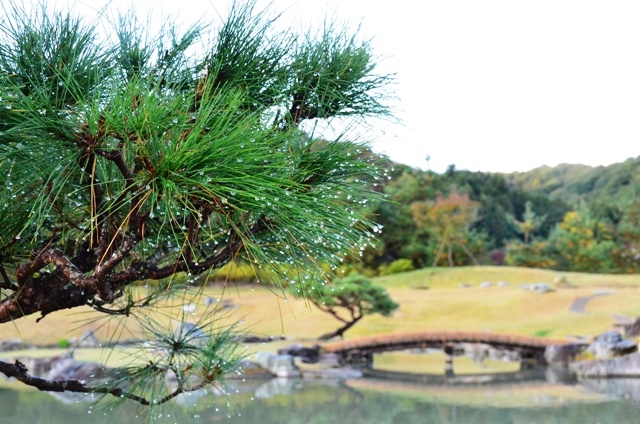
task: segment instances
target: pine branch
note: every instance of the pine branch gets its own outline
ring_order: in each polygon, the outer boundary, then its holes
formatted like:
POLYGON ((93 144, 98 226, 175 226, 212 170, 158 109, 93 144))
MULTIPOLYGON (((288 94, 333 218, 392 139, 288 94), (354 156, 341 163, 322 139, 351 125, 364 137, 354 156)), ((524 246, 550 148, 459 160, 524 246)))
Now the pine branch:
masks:
MULTIPOLYGON (((24 364, 17 360, 12 364, 0 360, 0 371, 9 378, 13 378, 29 386, 34 387, 41 391, 58 392, 68 392, 92 394, 104 394, 111 395, 117 398, 126 398, 138 402, 143 405, 148 406, 152 403, 146 398, 125 391, 120 388, 98 387, 93 387, 87 386, 84 382, 77 380, 50 380, 37 377, 29 374, 28 370, 24 364)), ((179 395, 185 393, 199 390, 216 381, 217 375, 214 371, 206 382, 201 384, 186 388, 181 385, 175 390, 154 403, 154 405, 159 405, 167 402, 179 395)))

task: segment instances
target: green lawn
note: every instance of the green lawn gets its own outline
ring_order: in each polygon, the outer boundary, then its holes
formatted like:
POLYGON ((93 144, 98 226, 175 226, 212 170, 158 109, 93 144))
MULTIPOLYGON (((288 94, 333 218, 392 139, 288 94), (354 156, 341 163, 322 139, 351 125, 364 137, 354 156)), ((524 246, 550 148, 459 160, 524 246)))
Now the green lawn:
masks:
MULTIPOLYGON (((585 336, 594 335, 611 328, 614 322, 613 314, 640 315, 640 276, 565 273, 543 270, 507 267, 464 267, 451 269, 440 268, 432 275, 429 269, 378 278, 374 281, 386 288, 393 299, 401 306, 391 317, 370 316, 365 318, 347 333, 347 337, 406 331, 435 330, 460 330, 487 331, 559 338, 575 335, 585 336), (572 288, 558 287, 555 291, 542 294, 526 291, 517 285, 526 283, 547 282, 553 286, 553 278, 563 274, 572 288), (593 295, 597 290, 610 290, 612 294, 592 300, 587 306, 588 315, 569 312, 569 307, 576 297, 593 295), (490 288, 479 288, 479 283, 490 280, 493 284, 490 288), (495 284, 499 281, 508 282, 508 286, 498 288, 495 284), (468 284, 471 288, 460 288, 459 284, 468 284)), ((265 289, 241 285, 224 290, 220 287, 206 288, 205 294, 216 297, 224 296, 233 302, 234 307, 221 314, 221 322, 231 323, 242 319, 244 331, 263 335, 280 336, 309 343, 316 337, 337 327, 335 319, 303 302, 290 298, 288 302, 265 289)), ((2 338, 21 337, 30 343, 55 343, 60 340, 79 335, 88 328, 97 328, 101 324, 89 321, 98 314, 86 308, 52 314, 39 323, 34 322, 37 317, 29 317, 3 326, 2 338)), ((105 325, 98 330, 98 336, 104 338, 118 329, 117 321, 104 321, 105 325)), ((194 321, 207 310, 201 303, 192 317, 194 321)), ((137 327, 131 318, 127 322, 133 329, 137 327)), ((176 318, 162 317, 166 322, 176 318)), ((122 337, 127 338, 132 335, 124 333, 122 337)))

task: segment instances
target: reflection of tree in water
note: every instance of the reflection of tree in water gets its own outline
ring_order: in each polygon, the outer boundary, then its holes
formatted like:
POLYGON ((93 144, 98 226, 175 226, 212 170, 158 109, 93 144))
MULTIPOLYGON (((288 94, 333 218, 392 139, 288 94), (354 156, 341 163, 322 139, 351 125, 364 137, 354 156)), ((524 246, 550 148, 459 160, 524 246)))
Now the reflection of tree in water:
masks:
MULTIPOLYGON (((294 396, 281 396, 263 401, 256 401, 237 406, 242 417, 233 417, 227 422, 235 424, 332 424, 342 422, 352 424, 460 424, 464 423, 487 424, 528 423, 532 422, 549 424, 608 423, 636 423, 640 408, 627 402, 581 403, 577 402, 559 406, 546 407, 533 405, 528 408, 457 405, 419 399, 419 395, 408 397, 391 389, 385 392, 352 389, 344 386, 334 387, 307 384, 304 388, 295 392, 294 396)), ((464 403, 464 393, 461 393, 460 403, 464 403)))
POLYGON ((371 394, 357 391, 346 386, 342 386, 336 396, 329 401, 314 407, 312 411, 308 412, 298 420, 287 421, 293 424, 331 424, 340 422, 351 423, 355 423, 388 424, 396 422, 394 417, 401 411, 401 406, 398 401, 390 397, 380 397, 378 395, 373 403, 371 394))
POLYGON ((110 416, 110 420, 106 421, 104 415, 96 412, 88 414, 91 404, 83 403, 66 405, 48 394, 30 390, 17 391, 11 390, 0 390, 0 423, 23 424, 86 424, 125 423, 133 424, 142 420, 134 418, 136 408, 122 408, 110 416))
POLYGON ((242 416, 233 416, 226 422, 236 424, 244 423, 275 424, 332 424, 342 422, 346 423, 389 424, 396 422, 394 418, 401 409, 401 405, 391 396, 381 396, 375 393, 360 392, 343 385, 330 387, 322 384, 306 384, 304 388, 296 391, 293 396, 278 396, 271 399, 257 400, 249 402, 237 402, 236 407, 242 416))
MULTIPOLYGON (((528 423, 563 424, 604 423, 636 423, 640 408, 628 402, 574 403, 558 406, 542 406, 533 404, 528 408, 465 405, 465 392, 460 392, 460 404, 443 403, 432 399, 421 399, 419 391, 409 396, 391 388, 383 392, 350 388, 346 386, 330 386, 305 382, 303 387, 297 390, 290 396, 278 396, 268 399, 251 400, 232 397, 236 409, 242 415, 228 418, 221 412, 214 413, 201 410, 199 423, 252 424, 332 424, 337 423, 360 424, 496 424, 528 423)), ((193 424, 197 421, 179 419, 180 424, 193 424)))
MULTIPOLYGON (((295 391, 293 395, 251 400, 251 395, 229 398, 235 405, 233 409, 241 414, 227 418, 225 409, 204 408, 204 399, 198 402, 197 413, 200 417, 195 420, 193 409, 191 414, 185 414, 178 406, 172 415, 170 423, 191 424, 332 424, 337 423, 360 424, 489 424, 534 423, 555 424, 610 423, 622 424, 638 422, 639 406, 625 401, 594 403, 576 403, 546 407, 533 405, 528 408, 516 408, 464 405, 466 393, 460 392, 460 404, 441 403, 425 392, 431 399, 422 398, 418 390, 409 396, 391 388, 383 392, 350 388, 345 386, 331 386, 305 383, 303 387, 295 391)), ((10 390, 0 390, 0 423, 23 424, 78 424, 139 423, 140 419, 134 419, 135 408, 123 408, 117 417, 112 416, 108 420, 94 408, 93 414, 88 414, 89 404, 77 404, 65 405, 49 395, 32 391, 18 392, 10 390)), ((220 406, 227 403, 221 398, 217 398, 216 403, 220 406)), ((161 420, 162 424, 169 422, 161 420)))

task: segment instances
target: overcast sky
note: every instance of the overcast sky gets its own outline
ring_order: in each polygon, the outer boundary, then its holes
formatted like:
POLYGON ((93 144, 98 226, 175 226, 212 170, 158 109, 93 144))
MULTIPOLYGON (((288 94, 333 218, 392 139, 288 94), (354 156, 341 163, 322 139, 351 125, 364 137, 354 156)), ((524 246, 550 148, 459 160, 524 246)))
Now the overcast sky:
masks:
MULTIPOLYGON (((375 122, 374 150, 388 154, 394 160, 423 168, 427 167, 426 156, 431 155, 429 167, 441 173, 452 162, 459 169, 505 172, 528 170, 538 166, 571 163, 606 165, 640 155, 640 0, 606 0, 421 0, 274 0, 275 8, 286 11, 281 20, 285 23, 319 22, 328 11, 355 26, 362 21, 363 33, 375 37, 376 52, 385 57, 380 70, 397 73, 397 116, 405 122, 402 126, 375 122)), ((143 11, 152 5, 156 12, 178 14, 181 20, 190 21, 225 10, 231 0, 112 0, 115 5, 133 5, 143 11)), ((75 5, 80 11, 102 7, 108 0, 83 1, 75 5)), ((73 0, 49 0, 58 4, 77 3, 73 0)))

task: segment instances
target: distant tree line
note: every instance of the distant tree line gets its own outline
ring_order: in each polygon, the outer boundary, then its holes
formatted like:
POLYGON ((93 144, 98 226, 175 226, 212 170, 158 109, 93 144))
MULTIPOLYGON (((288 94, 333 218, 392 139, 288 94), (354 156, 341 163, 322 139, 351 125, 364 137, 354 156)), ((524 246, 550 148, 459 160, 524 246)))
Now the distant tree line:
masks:
MULTIPOLYGON (((371 205, 372 218, 382 226, 376 245, 365 250, 359 263, 350 263, 361 272, 371 275, 414 267, 471 265, 476 263, 536 267, 571 271, 625 273, 637 272, 640 262, 640 187, 637 174, 629 175, 634 164, 630 160, 611 169, 600 167, 585 177, 585 170, 578 166, 575 172, 563 165, 564 189, 556 186, 553 192, 531 188, 532 175, 518 174, 519 181, 529 181, 529 186, 517 183, 513 175, 458 170, 452 165, 442 174, 416 169, 403 165, 389 164, 390 178, 386 186, 373 188, 386 193, 387 199, 371 205), (593 190, 606 190, 606 196, 586 191, 569 195, 567 190, 584 185, 572 180, 574 174, 579 178, 600 180, 600 185, 592 185, 593 190), (614 181, 623 181, 616 191, 614 181), (624 174, 617 178, 615 170, 624 174)), ((550 168, 549 175, 557 175, 555 168, 550 168)), ((540 169, 531 172, 540 175, 540 169)))

